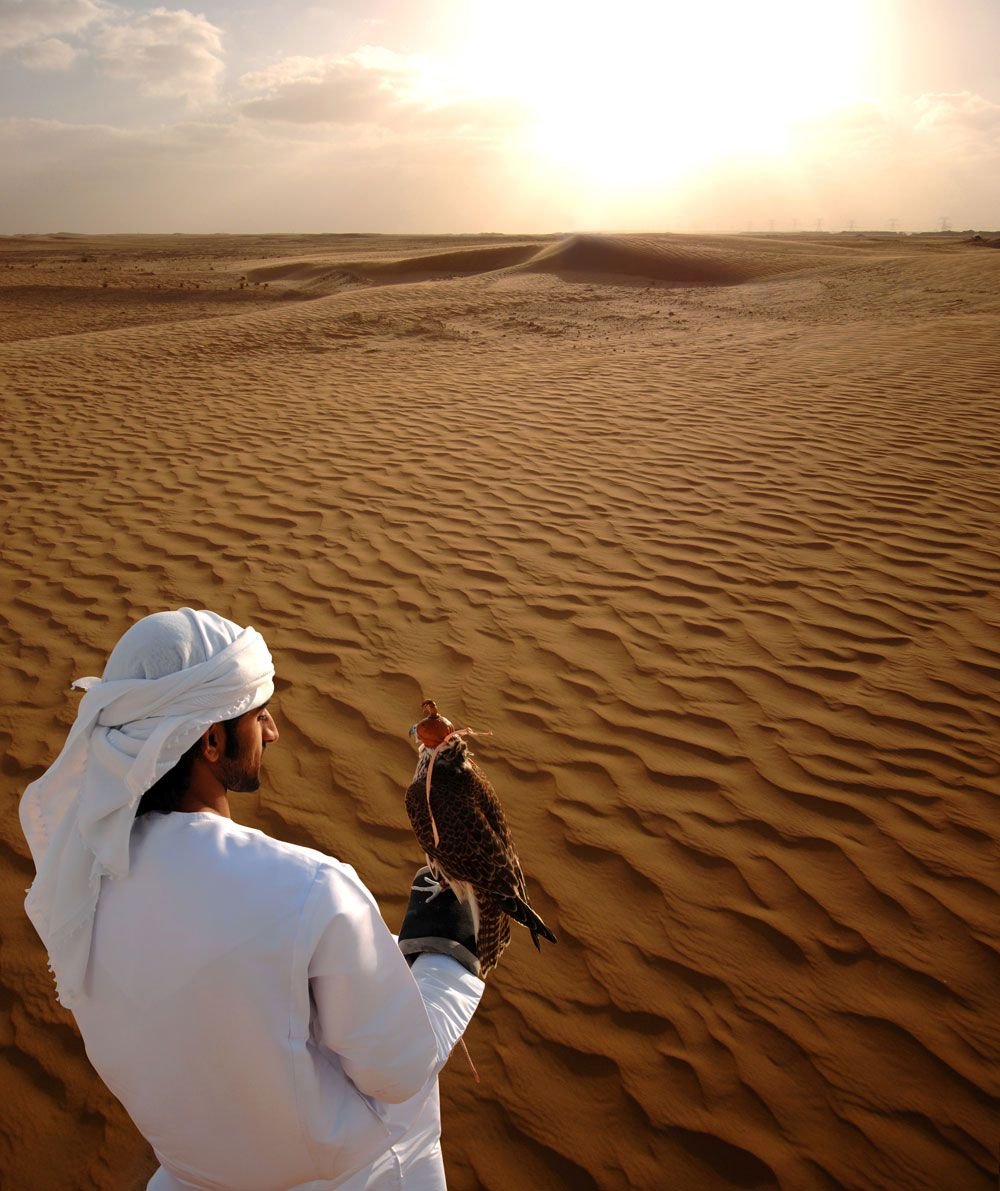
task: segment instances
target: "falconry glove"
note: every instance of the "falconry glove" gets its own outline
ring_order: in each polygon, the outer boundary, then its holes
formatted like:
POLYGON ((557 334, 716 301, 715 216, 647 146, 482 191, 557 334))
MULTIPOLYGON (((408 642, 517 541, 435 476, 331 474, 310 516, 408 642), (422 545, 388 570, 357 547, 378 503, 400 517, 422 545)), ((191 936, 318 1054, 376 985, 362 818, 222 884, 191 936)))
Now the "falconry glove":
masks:
POLYGON ((425 866, 415 874, 406 913, 399 934, 399 947, 411 965, 419 954, 430 953, 450 955, 474 975, 480 976, 480 969, 473 915, 470 906, 460 901, 452 890, 434 878, 429 867, 425 866))

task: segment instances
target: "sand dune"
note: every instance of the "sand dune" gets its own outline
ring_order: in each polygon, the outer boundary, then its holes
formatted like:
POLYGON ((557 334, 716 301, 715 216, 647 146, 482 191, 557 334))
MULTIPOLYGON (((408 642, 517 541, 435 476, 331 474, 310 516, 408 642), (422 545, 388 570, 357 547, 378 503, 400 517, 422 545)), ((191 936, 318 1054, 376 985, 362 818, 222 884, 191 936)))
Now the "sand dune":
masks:
POLYGON ((820 267, 838 261, 843 251, 825 250, 807 242, 769 241, 730 237, 725 240, 674 236, 632 237, 601 235, 577 235, 509 244, 472 246, 445 252, 422 252, 414 255, 332 260, 329 255, 250 268, 246 276, 255 283, 268 283, 314 296, 333 293, 349 285, 384 284, 491 274, 550 273, 570 280, 580 276, 603 281, 644 280, 676 285, 734 285, 755 279, 820 267))
POLYGON ((261 266, 248 271, 248 277, 256 282, 269 282, 316 293, 329 293, 348 285, 369 282, 388 283, 484 274, 532 260, 538 252, 537 243, 473 247, 446 252, 432 252, 387 259, 352 260, 331 262, 329 258, 261 266))
POLYGON ((832 255, 804 245, 735 238, 697 240, 692 237, 615 237, 603 235, 574 235, 542 249, 520 266, 524 271, 611 278, 626 277, 657 280, 678 285, 734 285, 757 278, 796 271, 829 262, 832 255))
POLYGON ((265 632, 278 664, 280 744, 270 755, 267 784, 240 809, 245 821, 353 862, 397 926, 416 853, 401 800, 413 763, 405 732, 426 693, 454 720, 495 731, 475 748, 505 801, 538 910, 562 940, 540 957, 518 937, 491 983, 467 1039, 483 1084, 455 1061, 443 1075, 446 1156, 453 1188, 873 1188, 977 1191, 994 1185, 998 1085, 997 782, 1000 771, 1000 440, 1000 255, 950 241, 654 236, 444 240, 282 237, 100 241, 4 244, 0 303, 33 273, 32 316, 0 350, 5 422, 3 644, 0 985, 4 1056, 0 1152, 5 1188, 138 1186, 151 1155, 90 1072, 70 1019, 54 1004, 43 955, 20 909, 31 871, 15 812, 20 790, 51 759, 74 713, 69 679, 92 672, 135 616, 183 603, 213 607, 265 632), (122 284, 118 305, 83 283, 75 305, 45 286, 102 260, 122 284), (147 267, 165 288, 139 312, 124 282, 147 267), (176 294, 202 278, 228 299, 176 294))

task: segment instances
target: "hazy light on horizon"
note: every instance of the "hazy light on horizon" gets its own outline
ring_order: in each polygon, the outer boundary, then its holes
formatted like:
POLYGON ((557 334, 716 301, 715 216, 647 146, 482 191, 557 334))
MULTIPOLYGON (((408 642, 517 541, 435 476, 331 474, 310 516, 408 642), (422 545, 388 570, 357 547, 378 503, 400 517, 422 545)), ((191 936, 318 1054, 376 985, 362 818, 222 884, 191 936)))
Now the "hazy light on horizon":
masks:
POLYGON ((0 171, 2 231, 82 230, 347 230, 457 232, 493 230, 813 228, 870 227, 929 228, 945 215, 962 228, 1000 225, 1000 75, 981 43, 1000 41, 1000 9, 968 0, 841 0, 837 5, 786 0, 620 1, 614 5, 567 0, 430 0, 418 6, 395 0, 319 5, 302 0, 257 8, 252 26, 236 0, 209 0, 194 11, 146 0, 0 0, 0 171))

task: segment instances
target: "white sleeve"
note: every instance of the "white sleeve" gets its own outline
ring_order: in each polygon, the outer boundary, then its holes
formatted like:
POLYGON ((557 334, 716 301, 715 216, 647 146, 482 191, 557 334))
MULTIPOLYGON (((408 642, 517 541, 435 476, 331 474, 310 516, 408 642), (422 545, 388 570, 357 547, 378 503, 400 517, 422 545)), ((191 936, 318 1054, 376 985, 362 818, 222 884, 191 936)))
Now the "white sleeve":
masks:
POLYGON ((325 912, 328 918, 311 956, 309 967, 310 989, 316 1010, 318 1041, 338 1056, 348 1077, 362 1093, 387 1103, 399 1103, 413 1095, 441 1068, 468 1022, 482 994, 483 983, 449 957, 419 957, 412 973, 369 892, 346 865, 325 869, 316 882, 311 913, 325 912))
POLYGON ((444 1065, 469 1023, 484 991, 484 982, 451 957, 437 954, 422 954, 417 957, 411 970, 423 999, 437 1043, 438 1052, 435 1073, 444 1065))

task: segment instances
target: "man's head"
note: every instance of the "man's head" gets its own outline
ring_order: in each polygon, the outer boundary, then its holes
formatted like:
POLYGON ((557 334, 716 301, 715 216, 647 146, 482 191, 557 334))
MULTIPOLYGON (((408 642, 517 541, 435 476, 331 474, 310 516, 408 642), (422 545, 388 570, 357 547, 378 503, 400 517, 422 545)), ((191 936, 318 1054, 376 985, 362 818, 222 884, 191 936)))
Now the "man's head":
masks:
MULTIPOLYGON (((165 814, 179 809, 192 786, 201 788, 216 782, 229 791, 247 792, 259 789, 262 749, 277 739, 277 730, 266 706, 273 688, 269 681, 256 691, 249 691, 243 703, 252 702, 250 709, 235 717, 210 724, 163 775, 144 794, 136 811, 139 816, 154 810, 165 814)), ((167 679, 206 665, 230 646, 243 631, 240 626, 214 613, 182 609, 150 615, 127 630, 112 652, 104 672, 104 681, 167 679)))
POLYGON ((143 795, 136 812, 138 817, 153 811, 166 814, 179 810, 192 786, 214 778, 229 792, 253 792, 260 788, 260 776, 264 749, 279 739, 279 732, 266 703, 235 718, 212 725, 181 757, 172 769, 165 774, 143 795))

